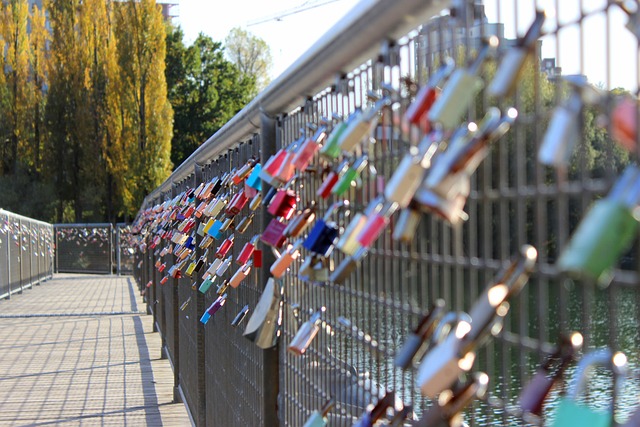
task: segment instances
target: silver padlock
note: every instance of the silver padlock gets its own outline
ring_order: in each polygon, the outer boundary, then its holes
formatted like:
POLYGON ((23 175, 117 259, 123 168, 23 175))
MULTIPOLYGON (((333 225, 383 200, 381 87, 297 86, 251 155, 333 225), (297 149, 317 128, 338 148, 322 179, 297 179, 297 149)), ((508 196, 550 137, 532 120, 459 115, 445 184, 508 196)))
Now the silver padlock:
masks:
POLYGON ((453 333, 449 334, 443 342, 434 348, 426 355, 421 364, 416 379, 417 385, 425 396, 432 398, 442 391, 452 386, 461 373, 470 372, 475 360, 475 350, 497 325, 501 325, 501 321, 508 312, 507 299, 519 292, 526 283, 537 258, 537 251, 531 245, 524 245, 516 259, 512 260, 507 268, 499 272, 475 303, 469 313, 472 319, 471 324, 463 321, 458 323, 453 333))
POLYGON ((348 126, 341 135, 341 137, 338 142, 340 149, 345 152, 350 152, 367 136, 368 136, 380 110, 391 103, 391 99, 387 96, 380 98, 370 92, 368 95, 370 99, 376 100, 373 106, 364 111, 348 123, 348 126))
POLYGON ((412 146, 409 151, 404 157, 385 186, 384 194, 387 201, 396 202, 401 209, 407 207, 421 183, 426 172, 431 165, 431 160, 437 151, 443 136, 442 132, 436 131, 425 136, 418 146, 412 146))
POLYGON ((482 78, 478 75, 485 60, 488 56, 496 50, 499 42, 497 37, 491 36, 484 44, 477 56, 469 68, 461 68, 454 71, 444 87, 440 96, 435 102, 428 113, 428 119, 432 122, 437 122, 447 129, 452 129, 456 127, 460 121, 464 113, 484 85, 482 78))
POLYGON ((563 79, 572 87, 570 97, 555 108, 548 127, 542 140, 538 155, 538 161, 545 165, 560 168, 566 168, 571 158, 580 135, 580 115, 585 104, 597 104, 602 98, 601 91, 589 84, 585 77, 568 76, 563 79))
POLYGON ((534 21, 527 31, 524 37, 518 39, 516 45, 508 49, 498 68, 494 77, 487 89, 488 96, 501 97, 509 95, 513 90, 522 70, 527 58, 533 55, 537 44, 537 40, 541 37, 542 29, 545 19, 545 13, 542 11, 537 11, 534 21))

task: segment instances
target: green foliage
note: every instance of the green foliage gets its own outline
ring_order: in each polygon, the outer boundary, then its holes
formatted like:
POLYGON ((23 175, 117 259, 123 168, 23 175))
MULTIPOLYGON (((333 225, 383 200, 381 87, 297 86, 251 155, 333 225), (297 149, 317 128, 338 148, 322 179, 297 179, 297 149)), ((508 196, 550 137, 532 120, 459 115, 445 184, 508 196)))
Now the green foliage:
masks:
POLYGON ((225 59, 221 43, 214 42, 210 37, 200 34, 191 46, 185 47, 183 41, 183 34, 180 28, 169 27, 167 37, 167 60, 166 77, 168 85, 169 98, 174 110, 174 122, 171 159, 174 165, 179 165, 195 150, 247 104, 255 90, 255 83, 253 79, 241 73, 232 63, 225 59))
POLYGON ((231 30, 225 40, 225 49, 231 62, 237 66, 243 76, 254 79, 256 83, 255 91, 252 93, 252 97, 256 95, 270 83, 270 79, 269 75, 272 65, 272 56, 269 47, 266 42, 262 39, 241 28, 236 27, 231 30))

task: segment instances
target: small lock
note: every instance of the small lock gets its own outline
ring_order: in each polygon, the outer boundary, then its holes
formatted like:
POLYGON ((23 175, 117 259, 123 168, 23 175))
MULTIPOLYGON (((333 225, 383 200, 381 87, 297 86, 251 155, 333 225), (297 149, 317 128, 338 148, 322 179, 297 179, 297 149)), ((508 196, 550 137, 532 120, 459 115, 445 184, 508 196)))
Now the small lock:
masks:
POLYGON ((240 267, 232 277, 229 281, 229 285, 233 288, 237 288, 240 284, 249 274, 251 270, 252 264, 250 260, 248 263, 240 267))
POLYGON ((636 148, 637 142, 636 138, 637 132, 638 100, 629 96, 621 96, 613 101, 614 105, 610 115, 610 122, 611 134, 614 139, 628 151, 633 152, 636 148))
POLYGON ((231 326, 236 327, 240 325, 245 318, 249 311, 249 305, 247 304, 240 310, 234 318, 231 323, 231 326))
POLYGON ((255 190, 260 191, 262 190, 262 182, 260 178, 262 167, 260 163, 256 163, 252 170, 250 174, 245 181, 247 185, 255 190))
POLYGON ((288 224, 283 233, 285 237, 290 238, 288 237, 295 238, 302 234, 310 224, 316 219, 315 204, 313 201, 311 207, 308 207, 301 211, 298 211, 291 219, 288 224))
POLYGON ((348 127, 342 132, 338 145, 343 152, 350 152, 366 137, 371 133, 373 127, 375 127, 376 119, 379 112, 385 107, 391 104, 391 98, 386 96, 376 101, 373 106, 359 114, 349 121, 348 127))
POLYGON ((415 193, 419 187, 427 170, 431 165, 431 159, 436 153, 442 139, 442 133, 438 132, 434 132, 426 135, 417 147, 411 147, 409 151, 404 157, 385 186, 384 193, 386 200, 397 203, 400 209, 408 206, 415 193))
POLYGON ((244 245, 239 254, 236 260, 236 264, 242 265, 246 264, 251 258, 255 250, 257 241, 260 236, 258 235, 254 235, 251 240, 244 245))
POLYGON ((216 219, 213 224, 209 229, 207 232, 208 235, 214 239, 220 239, 222 236, 222 228, 224 224, 222 221, 216 219))
POLYGON ((566 397, 560 400, 555 413, 555 417, 552 427, 578 426, 603 427, 613 426, 613 409, 615 405, 613 398, 608 411, 604 412, 597 411, 577 402, 577 396, 585 390, 592 368, 597 365, 601 365, 613 372, 613 388, 618 387, 618 380, 625 375, 627 366, 627 357, 622 353, 614 353, 608 349, 600 349, 587 354, 581 359, 575 372, 566 397))
POLYGON ((355 270, 359 264, 361 259, 365 257, 368 252, 367 248, 360 248, 355 254, 347 257, 342 261, 339 265, 330 275, 329 279, 333 282, 339 284, 343 284, 350 276, 355 270))
POLYGON ((289 245, 287 249, 274 261, 270 268, 270 272, 274 278, 281 278, 293 262, 299 257, 300 253, 299 249, 301 245, 301 241, 299 239, 295 244, 289 245))
POLYGON ((310 416, 305 423, 303 427, 324 427, 328 425, 328 414, 331 410, 335 404, 335 399, 331 398, 318 410, 313 411, 313 412, 310 416))
POLYGON ((343 134, 349 126, 349 122, 357 117, 361 113, 358 111, 350 115, 347 120, 343 120, 337 115, 333 116, 334 121, 337 121, 322 147, 319 150, 320 155, 328 160, 332 160, 338 157, 341 152, 339 142, 343 134))
POLYGON ((223 261, 221 265, 218 268, 215 273, 216 276, 222 277, 227 270, 231 264, 232 260, 232 257, 228 257, 227 259, 223 261))
POLYGON ((451 129, 455 128, 468 108, 484 85, 482 78, 478 75, 485 60, 498 47, 498 37, 492 36, 485 41, 476 58, 469 68, 461 68, 454 71, 443 88, 441 94, 429 110, 427 117, 430 122, 438 122, 446 129, 451 129))
MULTIPOLYGON (((325 125, 321 125, 311 137, 307 138, 298 150, 293 158, 292 162, 294 166, 298 171, 303 172, 306 170, 313 157, 319 149, 320 146, 327 136, 325 125)), ((310 126, 312 129, 316 126, 310 126)))
POLYGON ((256 214, 252 213, 248 216, 243 218, 238 224, 235 229, 235 232, 242 234, 246 231, 251 224, 255 215, 256 214))
POLYGON ((409 368, 420 349, 424 345, 425 341, 429 339, 435 330, 438 323, 444 314, 445 302, 443 299, 438 299, 430 308, 428 312, 424 315, 418 324, 407 337, 402 346, 397 352, 394 361, 394 366, 404 369, 409 368))
POLYGON ((616 261, 629 249, 638 232, 638 220, 634 214, 635 210, 640 203, 640 168, 634 165, 629 165, 612 188, 606 198, 596 201, 588 211, 571 237, 567 246, 562 252, 557 262, 557 267, 561 271, 576 277, 596 280, 603 284, 608 284, 612 277, 611 270, 616 261))
POLYGON ((256 210, 261 206, 262 202, 262 194, 261 192, 257 192, 255 196, 251 199, 249 206, 250 211, 254 211, 256 210))
MULTIPOLYGON (((206 271, 205 274, 208 277, 214 275, 215 271, 222 265, 224 259, 220 259, 216 258, 211 264, 206 271)), ((204 276, 202 277, 205 278, 204 276)))
POLYGON ((230 285, 230 282, 226 280, 224 280, 222 284, 219 284, 216 290, 216 294, 219 296, 220 296, 224 295, 227 291, 230 285))
POLYGON ((324 283, 329 280, 330 274, 333 269, 333 263, 332 259, 315 255, 306 258, 304 263, 301 265, 298 276, 302 280, 311 283, 324 283))
POLYGON ((295 180, 295 177, 288 181, 287 183, 283 188, 279 189, 269 203, 267 211, 274 216, 283 218, 286 220, 290 219, 295 212, 297 204, 298 197, 294 191, 289 188, 295 180))
POLYGON ((427 114, 435 101, 440 91, 439 87, 448 77, 455 68, 455 63, 451 58, 447 57, 443 65, 438 68, 429 79, 426 85, 419 90, 414 99, 407 109, 403 117, 402 125, 404 133, 409 133, 411 125, 416 126, 424 132, 428 132, 432 129, 427 118, 427 114))
POLYGON ((234 216, 238 214, 242 210, 249 200, 244 191, 244 189, 242 189, 233 196, 228 205, 225 212, 229 216, 234 216))
POLYGON ((208 291, 213 283, 213 277, 206 277, 201 284, 198 289, 198 291, 204 294, 205 293, 208 291))
POLYGON ((282 163, 285 159, 287 157, 287 153, 285 149, 281 149, 267 160, 263 166, 260 171, 259 176, 261 180, 266 182, 271 185, 276 185, 278 182, 274 177, 282 165, 282 163))
POLYGON ((385 202, 384 204, 380 205, 379 210, 375 210, 367 217, 367 222, 358 235, 357 238, 358 243, 363 247, 369 248, 378 238, 390 222, 390 218, 397 208, 397 203, 393 202, 385 202))
POLYGON ((316 193, 317 196, 326 199, 331 195, 334 187, 340 178, 343 173, 348 169, 349 164, 349 160, 345 158, 338 166, 335 170, 333 170, 327 175, 318 189, 316 193))
POLYGON ((219 233, 220 237, 218 237, 218 239, 222 237, 222 235, 221 234, 229 229, 229 227, 233 224, 234 220, 234 218, 226 218, 222 223, 222 224, 219 229, 219 233))
POLYGON ((384 397, 380 398, 376 404, 370 409, 365 412, 355 423, 352 427, 372 427, 380 419, 386 415, 388 408, 395 406, 395 393, 392 391, 386 393, 384 397))
POLYGON ((282 323, 283 301, 283 288, 281 284, 277 284, 273 278, 269 278, 262 294, 248 322, 243 335, 248 339, 254 342, 259 348, 266 349, 274 347, 280 334, 280 328, 282 323))
POLYGON ((232 247, 234 242, 234 236, 232 233, 230 236, 221 243, 216 252, 215 255, 216 258, 224 258, 228 252, 232 247))
POLYGON ((367 221, 367 217, 366 214, 358 212, 353 218, 340 237, 336 245, 337 248, 346 255, 352 255, 362 246, 357 242, 357 237, 367 221))
POLYGON ((218 297, 209 307, 205 312, 200 319, 200 322, 206 325, 212 316, 218 311, 225 305, 227 296, 225 295, 218 297))
POLYGON ((365 169, 368 164, 368 155, 362 155, 354 161, 352 165, 342 174, 331 190, 331 193, 339 197, 341 196, 351 187, 352 183, 360 179, 361 172, 365 169))
POLYGON ((194 272, 198 262, 194 261, 190 263, 185 272, 186 275, 190 277, 193 273, 194 272))
POLYGON ((234 174, 232 178, 232 182, 237 185, 251 174, 256 164, 256 160, 252 158, 248 160, 246 164, 242 167, 234 174))
POLYGON ((208 209, 205 211, 205 215, 211 217, 216 217, 228 203, 228 195, 222 195, 214 203, 213 200, 208 209))
POLYGON ((286 238, 283 234, 286 224, 281 222, 274 218, 269 223, 263 232, 260 238, 262 242, 277 249, 283 245, 286 240, 286 238))
POLYGON ((190 297, 182 303, 180 307, 181 312, 182 311, 185 311, 188 306, 189 305, 191 301, 191 297, 190 297))
POLYGON ((534 21, 527 31, 524 37, 518 39, 515 45, 507 49, 506 53, 500 64, 492 81, 487 88, 487 95, 495 97, 504 97, 510 95, 521 75, 527 58, 534 55, 538 40, 542 34, 542 29, 545 19, 545 13, 542 11, 537 11, 534 21))
POLYGON ((296 355, 304 355, 320 329, 321 317, 321 310, 318 310, 312 315, 310 319, 301 326, 287 348, 288 351, 296 355))
POLYGON ((448 426, 462 426, 462 412, 473 400, 482 398, 487 394, 489 379, 488 375, 482 372, 472 374, 470 379, 454 388, 450 390, 445 390, 438 398, 437 402, 426 411, 421 419, 414 424, 415 427, 448 426))
POLYGON ((571 158, 580 136, 580 117, 584 104, 597 104, 603 96, 599 90, 589 84, 585 77, 570 76, 563 78, 572 88, 569 98, 555 108, 547 129, 543 137, 538 154, 538 161, 545 165, 560 168, 566 168, 571 158))
POLYGON ((199 247, 203 249, 207 249, 212 244, 214 240, 211 236, 207 235, 202 240, 199 246, 199 247))
POLYGON ((405 243, 409 243, 413 241, 416 235, 417 231, 422 215, 420 211, 411 206, 402 210, 398 218, 398 220, 392 234, 392 239, 396 241, 400 241, 405 243))
POLYGON ((518 398, 519 406, 523 413, 523 419, 526 421, 539 419, 542 415, 544 402, 552 388, 560 379, 566 369, 582 346, 583 338, 581 334, 575 332, 568 335, 561 335, 558 346, 552 355, 550 355, 536 372, 530 381, 523 387, 518 398))
POLYGON ((343 201, 334 203, 327 211, 324 217, 318 220, 307 236, 303 243, 304 248, 314 253, 325 257, 329 255, 339 235, 340 228, 335 222, 329 222, 329 218, 340 208, 349 206, 349 200, 345 200, 343 201))

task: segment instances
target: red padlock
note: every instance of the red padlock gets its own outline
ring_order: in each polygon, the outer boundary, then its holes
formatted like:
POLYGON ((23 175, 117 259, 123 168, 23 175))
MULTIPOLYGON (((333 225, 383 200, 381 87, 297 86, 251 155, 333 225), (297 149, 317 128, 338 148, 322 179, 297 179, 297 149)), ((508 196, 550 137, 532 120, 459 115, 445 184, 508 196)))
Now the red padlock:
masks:
POLYGON ((317 196, 326 199, 332 194, 331 192, 333 188, 338 181, 340 177, 348 168, 349 164, 349 160, 345 159, 337 168, 329 173, 317 191, 317 196))
POLYGON ((286 228, 286 224, 277 220, 278 219, 272 219, 265 229, 261 236, 260 240, 266 244, 276 248, 280 248, 286 240, 286 238, 283 233, 285 228, 286 228))
POLYGON ((226 214, 229 216, 234 216, 238 214, 246 204, 249 200, 242 188, 239 192, 234 195, 229 203, 228 207, 226 209, 226 214))
POLYGON ((244 245, 239 254, 235 262, 239 265, 244 265, 249 261, 255 250, 255 245, 260 236, 256 234, 251 240, 244 245))
POLYGON ((234 241, 234 236, 232 233, 230 236, 221 243, 216 252, 215 255, 216 258, 224 258, 229 251, 233 245, 234 241))

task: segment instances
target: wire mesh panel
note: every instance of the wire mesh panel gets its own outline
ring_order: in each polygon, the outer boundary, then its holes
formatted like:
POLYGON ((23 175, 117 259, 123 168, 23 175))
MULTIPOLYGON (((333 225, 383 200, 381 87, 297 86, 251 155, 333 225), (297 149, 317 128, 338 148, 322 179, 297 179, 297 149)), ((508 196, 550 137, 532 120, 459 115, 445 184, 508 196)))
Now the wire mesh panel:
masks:
POLYGON ((116 224, 116 243, 115 247, 116 253, 116 261, 118 274, 133 274, 135 259, 135 251, 130 236, 131 231, 129 225, 123 224, 116 224))
POLYGON ((53 236, 53 229, 51 225, 5 211, 0 209, 0 298, 10 297, 12 293, 19 292, 51 277, 53 273, 52 265, 54 251, 53 236))
POLYGON ((110 224, 56 224, 57 262, 57 271, 73 273, 96 273, 111 274, 113 267, 113 238, 112 233, 114 227, 110 224))
MULTIPOLYGON (((262 118, 260 145, 222 141, 229 150, 206 146, 199 151, 194 180, 171 181, 174 203, 147 203, 140 224, 151 224, 145 240, 158 242, 147 265, 162 264, 160 253, 170 237, 187 238, 176 215, 197 208, 189 188, 226 176, 222 199, 226 210, 243 188, 227 182, 253 156, 260 157, 269 182, 280 189, 260 193, 267 202, 244 232, 234 231, 233 248, 221 257, 234 259, 253 236, 261 235, 265 264, 259 272, 253 267, 237 290, 223 288, 238 270, 236 265, 221 273, 212 287, 197 292, 204 282, 201 274, 164 286, 152 284, 161 308, 159 324, 170 348, 178 342, 180 386, 198 425, 234 424, 267 425, 275 410, 280 425, 300 426, 330 399, 329 424, 349 426, 361 417, 381 417, 400 426, 421 418, 425 425, 440 425, 459 415, 470 425, 520 425, 552 420, 562 405, 569 378, 576 374, 576 362, 595 349, 610 349, 606 368, 590 374, 586 404, 605 411, 614 402, 615 420, 623 423, 636 408, 638 393, 638 249, 637 244, 640 171, 634 162, 637 155, 637 5, 633 2, 456 1, 440 12, 431 1, 423 5, 435 16, 401 37, 382 34, 370 43, 379 47, 372 59, 351 70, 326 70, 325 74, 339 73, 334 84, 317 92, 293 110, 262 118), (245 305, 256 309, 268 269, 275 276, 274 289, 283 289, 275 345, 261 351, 228 324, 245 305), (545 360, 564 375, 544 405, 525 408, 520 394, 545 360), (179 303, 178 341, 166 323, 179 303), (622 73, 614 56, 633 57, 635 62, 622 73), (271 268, 287 257, 293 261, 282 275, 271 268), (612 387, 612 371, 626 371, 628 378, 612 387), (405 345, 412 339, 423 343, 414 356, 405 345), (198 321, 205 311, 217 311, 205 327, 198 321), (265 379, 274 371, 280 377, 276 384, 265 379), (278 405, 267 404, 269 396, 278 393, 278 405), (278 366, 268 365, 269 357, 277 354, 278 366), (292 231, 306 223, 310 225, 296 236, 292 231)), ((248 212, 245 208, 226 232, 197 232, 196 247, 209 238, 207 265, 248 212)), ((224 222, 234 215, 217 214, 195 222, 195 227, 224 222)), ((200 247, 191 261, 205 254, 200 247)))

